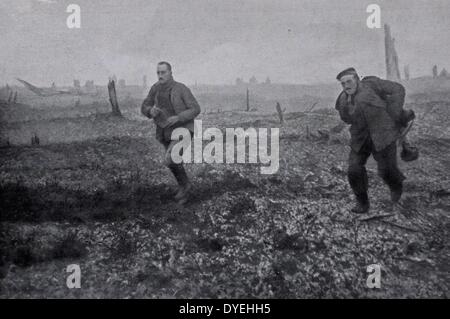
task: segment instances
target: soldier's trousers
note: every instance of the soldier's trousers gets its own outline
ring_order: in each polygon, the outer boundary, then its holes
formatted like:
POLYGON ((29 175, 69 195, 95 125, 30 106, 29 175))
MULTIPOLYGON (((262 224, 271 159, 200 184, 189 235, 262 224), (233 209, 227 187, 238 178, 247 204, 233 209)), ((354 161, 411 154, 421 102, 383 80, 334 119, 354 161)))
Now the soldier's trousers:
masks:
POLYGON ((189 183, 189 180, 186 172, 184 168, 182 163, 177 164, 173 162, 172 158, 171 157, 171 153, 173 146, 179 141, 163 141, 161 142, 165 148, 164 161, 165 165, 169 168, 172 173, 177 181, 179 185, 184 186, 189 183))
POLYGON ((348 179, 351 187, 358 201, 362 203, 368 203, 368 179, 367 172, 365 167, 368 157, 372 154, 378 166, 378 172, 380 176, 389 187, 391 191, 397 191, 402 189, 403 180, 406 178, 399 169, 397 161, 397 147, 396 142, 394 142, 381 151, 376 152, 372 142, 369 138, 357 153, 352 149, 349 156, 348 179))

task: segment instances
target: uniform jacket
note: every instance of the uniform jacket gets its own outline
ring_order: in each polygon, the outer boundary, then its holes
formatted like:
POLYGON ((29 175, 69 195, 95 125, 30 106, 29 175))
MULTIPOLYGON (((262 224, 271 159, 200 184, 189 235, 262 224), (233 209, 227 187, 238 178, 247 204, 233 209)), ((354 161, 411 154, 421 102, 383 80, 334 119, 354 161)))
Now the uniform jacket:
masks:
MULTIPOLYGON (((174 81, 170 95, 170 99, 174 110, 181 122, 180 124, 173 127, 183 127, 189 129, 192 133, 194 130, 194 120, 201 111, 198 103, 188 87, 181 83, 174 81)), ((159 83, 158 81, 151 88, 146 99, 142 102, 141 112, 149 118, 152 118, 150 111, 153 106, 158 107, 157 94, 159 83)), ((163 129, 158 123, 158 121, 154 120, 157 125, 156 137, 160 142, 164 138, 163 129)))
POLYGON ((398 139, 401 127, 400 123, 402 114, 405 95, 405 91, 402 85, 398 83, 381 79, 377 77, 371 76, 363 79, 359 84, 357 91, 354 95, 349 97, 345 90, 340 94, 336 102, 336 108, 339 112, 341 119, 348 124, 350 124, 351 146, 354 151, 358 152, 368 137, 370 137, 375 147, 376 151, 380 151, 398 139), (353 107, 355 108, 353 114, 348 109, 353 107))

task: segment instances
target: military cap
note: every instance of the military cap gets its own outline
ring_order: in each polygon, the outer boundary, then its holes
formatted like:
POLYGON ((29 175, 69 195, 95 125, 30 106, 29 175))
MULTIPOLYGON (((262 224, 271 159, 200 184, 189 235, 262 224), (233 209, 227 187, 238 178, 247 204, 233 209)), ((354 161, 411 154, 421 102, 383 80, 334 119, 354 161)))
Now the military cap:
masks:
POLYGON ((347 75, 354 75, 358 77, 358 75, 355 69, 356 68, 351 67, 349 68, 348 68, 342 71, 337 75, 336 79, 339 80, 344 76, 347 75))

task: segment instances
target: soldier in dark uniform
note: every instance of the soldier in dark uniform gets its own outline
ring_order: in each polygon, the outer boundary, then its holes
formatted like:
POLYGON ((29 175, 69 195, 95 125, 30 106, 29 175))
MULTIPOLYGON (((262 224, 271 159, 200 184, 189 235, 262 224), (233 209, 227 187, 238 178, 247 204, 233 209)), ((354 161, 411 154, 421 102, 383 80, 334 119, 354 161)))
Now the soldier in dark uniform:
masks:
POLYGON ((400 200, 403 189, 403 182, 405 177, 399 169, 397 162, 397 139, 401 136, 401 131, 407 124, 410 119, 407 112, 403 108, 405 89, 401 84, 371 76, 360 80, 355 68, 349 68, 339 73, 337 77, 343 88, 336 102, 336 108, 339 112, 341 118, 345 123, 350 124, 351 144, 351 150, 349 155, 348 180, 356 198, 356 204, 352 211, 356 213, 365 213, 369 211, 368 184, 368 179, 365 165, 369 156, 372 154, 377 163, 379 174, 390 189, 392 202, 396 203, 400 200))
POLYGON ((176 128, 181 127, 187 128, 193 135, 194 129, 194 120, 200 113, 200 107, 195 98, 188 87, 181 83, 174 81, 172 74, 172 66, 167 62, 159 62, 157 68, 158 82, 152 86, 147 97, 143 102, 141 112, 146 116, 153 119, 156 125, 156 138, 166 149, 164 160, 165 164, 171 171, 177 180, 179 187, 175 198, 180 204, 184 204, 188 199, 191 188, 191 184, 184 168, 182 164, 177 164, 172 161, 171 154, 172 147, 179 141, 171 140, 172 131, 176 128))

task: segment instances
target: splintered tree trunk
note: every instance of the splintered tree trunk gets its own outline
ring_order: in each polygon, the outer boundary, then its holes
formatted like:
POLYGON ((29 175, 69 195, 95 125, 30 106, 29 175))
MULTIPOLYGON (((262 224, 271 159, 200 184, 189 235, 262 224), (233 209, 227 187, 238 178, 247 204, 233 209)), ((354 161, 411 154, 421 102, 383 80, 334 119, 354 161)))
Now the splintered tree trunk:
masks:
POLYGON ((277 102, 276 107, 277 112, 279 117, 280 123, 283 124, 284 122, 283 114, 283 110, 282 110, 280 105, 279 102, 277 102))
POLYGON ((385 49, 386 71, 386 78, 389 80, 398 81, 401 79, 398 62, 398 58, 397 53, 395 47, 395 40, 396 39, 392 38, 389 25, 385 24, 385 49))
POLYGON ((109 98, 112 108, 112 114, 115 116, 122 116, 119 106, 116 93, 115 84, 114 80, 110 80, 108 84, 108 88, 109 98))
POLYGON ((8 98, 8 104, 11 104, 12 103, 13 95, 13 91, 10 91, 8 98))

